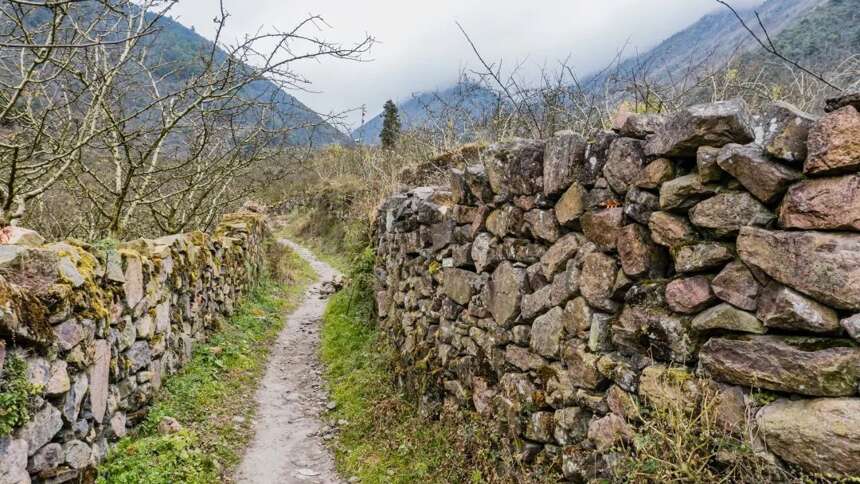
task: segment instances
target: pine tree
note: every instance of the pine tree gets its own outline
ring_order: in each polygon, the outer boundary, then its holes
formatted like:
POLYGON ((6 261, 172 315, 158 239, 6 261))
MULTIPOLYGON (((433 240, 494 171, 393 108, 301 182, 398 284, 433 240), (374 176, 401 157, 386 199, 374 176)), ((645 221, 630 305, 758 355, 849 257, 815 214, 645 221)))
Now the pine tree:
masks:
POLYGON ((380 135, 381 144, 384 149, 392 149, 395 145, 400 135, 401 125, 397 107, 393 101, 389 100, 384 104, 383 111, 383 126, 380 135))

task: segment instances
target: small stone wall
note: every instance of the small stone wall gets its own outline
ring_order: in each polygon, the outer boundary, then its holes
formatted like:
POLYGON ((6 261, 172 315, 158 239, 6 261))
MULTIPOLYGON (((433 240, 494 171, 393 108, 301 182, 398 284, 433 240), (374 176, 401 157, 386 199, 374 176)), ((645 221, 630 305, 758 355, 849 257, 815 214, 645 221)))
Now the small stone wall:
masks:
POLYGON ((630 438, 637 405, 693 405, 706 387, 717 396, 720 425, 732 433, 753 424, 762 438, 760 451, 813 472, 860 476, 860 256, 860 105, 849 99, 832 101, 820 119, 778 102, 755 116, 741 100, 701 105, 668 116, 630 115, 614 130, 589 139, 564 131, 546 141, 518 139, 492 146, 479 163, 451 173, 451 187, 423 187, 392 197, 380 208, 376 241, 379 323, 395 342, 404 365, 434 381, 445 397, 502 424, 523 461, 542 454, 559 461, 568 480, 609 477, 613 447, 630 438), (669 392, 669 382, 694 382, 669 392), (766 398, 753 398, 752 390, 766 392, 766 398))
POLYGON ((205 339, 219 320, 231 314, 241 295, 259 278, 264 262, 264 240, 269 234, 263 215, 249 210, 225 216, 211 236, 200 232, 122 243, 115 247, 99 247, 75 241, 47 244, 34 232, 11 227, 0 233, 0 300, 0 370, 11 357, 26 360, 29 380, 40 387, 29 423, 0 439, 0 483, 59 482, 75 479, 105 456, 110 442, 116 440, 145 415, 148 404, 165 379, 189 361, 195 342, 205 339))

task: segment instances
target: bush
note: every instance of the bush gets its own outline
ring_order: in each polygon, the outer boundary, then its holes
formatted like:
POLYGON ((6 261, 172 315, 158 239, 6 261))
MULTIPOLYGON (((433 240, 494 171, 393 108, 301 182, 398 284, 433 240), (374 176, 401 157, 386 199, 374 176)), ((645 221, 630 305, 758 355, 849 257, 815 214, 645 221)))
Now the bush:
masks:
POLYGON ((41 394, 41 389, 29 382, 26 375, 27 369, 26 362, 16 355, 10 355, 5 363, 0 380, 0 437, 8 435, 15 429, 28 422, 30 418, 30 410, 31 397, 41 394))

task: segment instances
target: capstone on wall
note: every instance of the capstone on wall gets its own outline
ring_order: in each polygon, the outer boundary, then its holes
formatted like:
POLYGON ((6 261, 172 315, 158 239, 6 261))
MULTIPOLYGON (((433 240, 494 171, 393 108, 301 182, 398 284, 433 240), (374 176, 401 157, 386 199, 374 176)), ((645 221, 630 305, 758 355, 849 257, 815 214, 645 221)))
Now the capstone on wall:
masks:
POLYGON ((818 118, 779 102, 755 114, 740 100, 694 106, 672 115, 630 115, 614 130, 589 139, 564 131, 547 140, 518 139, 494 145, 479 163, 451 171, 451 187, 423 187, 389 198, 380 209, 377 225, 377 299, 381 326, 392 337, 406 366, 431 377, 449 400, 501 423, 524 461, 542 453, 560 461, 567 479, 609 477, 614 447, 630 438, 636 425, 635 405, 694 404, 706 386, 718 399, 719 421, 729 433, 753 424, 775 458, 813 472, 860 476, 860 163, 860 105, 848 98, 828 103, 828 113, 818 118), (680 373, 694 383, 686 391, 667 391, 680 373), (753 398, 752 390, 769 392, 770 399, 753 398))
POLYGON ((29 422, 0 439, 0 483, 65 482, 83 476, 107 454, 109 443, 118 440, 144 416, 149 402, 167 377, 189 361, 195 342, 205 339, 220 319, 231 314, 241 295, 259 278, 264 264, 264 239, 270 235, 263 215, 250 209, 224 216, 212 235, 199 232, 122 243, 115 247, 99 247, 75 241, 46 244, 36 232, 11 226, 0 233, 0 379, 4 365, 16 357, 26 361, 28 380, 39 388, 29 422))

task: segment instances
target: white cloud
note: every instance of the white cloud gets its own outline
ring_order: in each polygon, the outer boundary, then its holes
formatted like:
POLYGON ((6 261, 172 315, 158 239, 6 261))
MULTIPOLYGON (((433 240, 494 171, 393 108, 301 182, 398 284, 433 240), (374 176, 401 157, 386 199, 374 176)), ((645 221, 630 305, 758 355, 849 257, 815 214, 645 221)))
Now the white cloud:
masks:
MULTIPOLYGON (((374 61, 367 63, 353 63, 328 60, 296 66, 297 70, 313 82, 312 89, 320 93, 294 93, 299 99, 320 112, 336 112, 366 104, 371 115, 377 113, 387 98, 404 99, 414 92, 449 86, 463 69, 475 68, 478 62, 454 23, 459 20, 487 58, 494 60, 504 59, 505 65, 526 59, 526 69, 535 72, 544 64, 550 65, 569 55, 578 73, 586 74, 605 65, 626 42, 631 49, 645 50, 720 6, 713 0, 439 0, 432 2, 418 2, 414 0, 223 0, 231 16, 227 32, 233 39, 262 28, 287 29, 309 14, 320 14, 331 27, 317 33, 320 37, 341 42, 357 41, 369 33, 379 41, 369 56, 374 61)), ((200 34, 211 36, 217 8, 217 0, 180 0, 171 14, 185 25, 193 25, 200 34)), ((763 0, 733 0, 734 6, 745 7, 760 4, 763 0)), ((352 114, 350 121, 356 125, 359 114, 352 114)))

